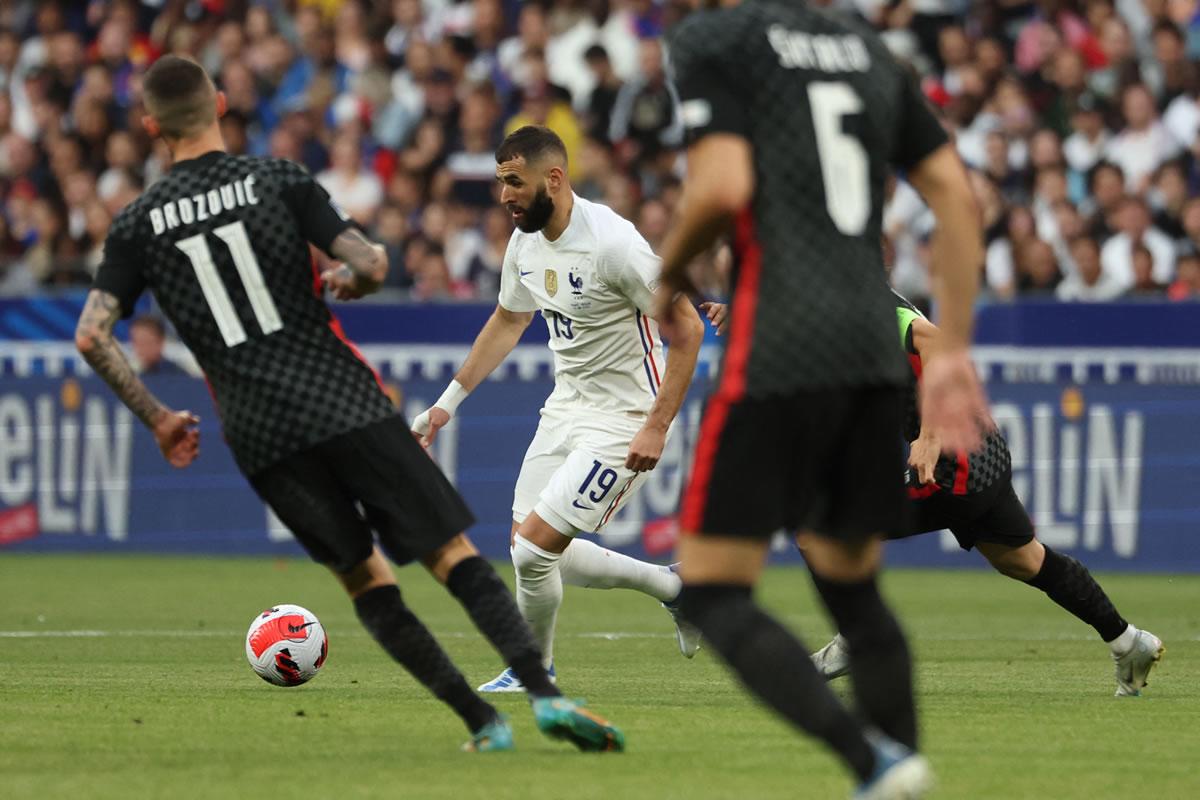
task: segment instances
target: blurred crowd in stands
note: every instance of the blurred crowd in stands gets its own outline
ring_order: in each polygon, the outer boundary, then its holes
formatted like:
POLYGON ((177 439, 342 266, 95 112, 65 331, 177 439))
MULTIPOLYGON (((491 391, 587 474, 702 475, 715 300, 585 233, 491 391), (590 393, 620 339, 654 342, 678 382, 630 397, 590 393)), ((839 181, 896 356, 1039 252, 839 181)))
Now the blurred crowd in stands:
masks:
MULTIPOLYGON (((389 294, 418 300, 494 299, 511 221, 495 201, 493 151, 505 133, 527 123, 547 124, 566 142, 575 191, 632 218, 653 247, 661 243, 679 199, 684 137, 661 43, 662 33, 691 8, 684 0, 87 0, 10 0, 0 4, 0 296, 88 285, 112 217, 170 167, 169 153, 141 131, 140 77, 160 53, 190 54, 208 69, 230 102, 221 126, 231 152, 286 157, 304 164, 350 214, 389 249, 389 294)), ((1091 302, 1133 297, 1200 298, 1200 8, 1199 0, 833 0, 830 12, 857 16, 878 30, 895 55, 918 72, 928 98, 941 109, 971 174, 988 231, 985 289, 997 302, 1028 294, 1091 302)), ((894 285, 916 298, 927 297, 930 214, 911 186, 893 179, 884 219, 894 285)))

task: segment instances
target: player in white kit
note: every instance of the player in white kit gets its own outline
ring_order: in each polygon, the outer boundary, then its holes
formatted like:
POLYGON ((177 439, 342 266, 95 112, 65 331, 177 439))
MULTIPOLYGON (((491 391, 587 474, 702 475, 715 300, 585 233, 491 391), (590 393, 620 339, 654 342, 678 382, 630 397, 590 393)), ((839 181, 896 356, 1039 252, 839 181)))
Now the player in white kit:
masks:
MULTIPOLYGON (((682 585, 671 568, 639 561, 576 536, 602 530, 657 464, 692 377, 703 334, 703 323, 687 298, 681 298, 669 359, 665 358, 656 323, 650 317, 661 262, 632 224, 607 207, 575 197, 566 176, 566 150, 558 136, 544 127, 526 126, 510 134, 496 151, 497 178, 502 185, 501 200, 517 225, 504 256, 498 306, 474 342, 465 363, 438 402, 414 420, 413 429, 427 446, 464 398, 509 355, 538 309, 547 322, 555 364, 555 388, 541 411, 541 421, 525 458, 514 492, 512 556, 516 571, 518 606, 536 634, 553 676, 553 634, 564 583, 594 588, 631 588, 658 598, 675 618, 680 651, 690 658, 700 646, 697 631, 679 619, 673 605, 682 585)), ((524 691, 508 669, 480 691, 524 691)))

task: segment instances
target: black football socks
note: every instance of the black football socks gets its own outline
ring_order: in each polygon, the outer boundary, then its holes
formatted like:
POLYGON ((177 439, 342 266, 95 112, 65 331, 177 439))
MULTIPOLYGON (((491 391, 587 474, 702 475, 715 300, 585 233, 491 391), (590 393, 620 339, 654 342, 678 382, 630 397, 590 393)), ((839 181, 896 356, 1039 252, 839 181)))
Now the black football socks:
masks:
POLYGON ((913 696, 911 658, 905 638, 897 620, 880 596, 874 576, 864 581, 844 583, 825 579, 813 573, 812 578, 839 631, 846 640, 850 655, 850 672, 858 709, 868 722, 893 739, 915 751, 917 743, 916 715, 913 696))
POLYGON ((866 781, 875 767, 874 753, 864 738, 861 726, 833 694, 814 666, 803 644, 755 604, 748 586, 707 584, 684 587, 679 600, 683 616, 701 630, 706 640, 739 676, 744 684, 781 715, 801 729, 823 740, 847 762, 860 779, 866 781))
POLYGON ((361 622, 373 637, 388 653, 436 696, 454 709, 473 733, 498 717, 496 710, 473 691, 430 632, 403 602, 399 588, 395 584, 371 589, 354 599, 354 606, 361 622))
POLYGON ((1044 560, 1037 575, 1026 582, 1030 585, 1041 590, 1052 600, 1078 618, 1093 627, 1105 642, 1111 642, 1126 630, 1128 623, 1117 611, 1104 591, 1091 575, 1087 568, 1072 557, 1057 553, 1046 546, 1044 560))
POLYGON ((489 563, 480 556, 473 556, 458 563, 449 573, 446 583, 447 588, 461 603, 478 629, 494 646, 522 683, 530 697, 554 697, 562 695, 550 679, 542 661, 542 654, 510 591, 489 563))

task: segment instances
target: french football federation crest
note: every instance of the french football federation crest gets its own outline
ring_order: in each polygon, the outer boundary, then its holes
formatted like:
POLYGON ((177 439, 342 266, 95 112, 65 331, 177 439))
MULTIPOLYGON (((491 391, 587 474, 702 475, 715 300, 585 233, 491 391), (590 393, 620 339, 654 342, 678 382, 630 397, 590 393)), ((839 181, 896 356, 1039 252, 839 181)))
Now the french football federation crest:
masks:
POLYGON ((549 296, 553 296, 556 295, 558 288, 558 282, 557 271, 548 268, 545 272, 545 288, 549 296))
POLYGON ((573 272, 569 272, 568 275, 569 283, 572 288, 572 294, 578 296, 583 294, 583 279, 582 275, 577 277, 573 272))

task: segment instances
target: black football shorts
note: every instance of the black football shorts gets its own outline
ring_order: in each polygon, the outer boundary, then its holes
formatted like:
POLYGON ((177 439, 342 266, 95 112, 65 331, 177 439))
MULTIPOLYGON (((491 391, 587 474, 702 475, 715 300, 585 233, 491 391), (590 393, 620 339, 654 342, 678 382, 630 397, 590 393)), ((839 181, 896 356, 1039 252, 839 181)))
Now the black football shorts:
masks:
POLYGON ((270 466, 248 478, 254 489, 291 531, 313 559, 340 573, 347 572, 371 555, 376 536, 384 552, 397 564, 404 564, 430 554, 474 523, 474 518, 456 489, 413 437, 404 418, 398 414, 329 439, 270 466))
POLYGON ((718 393, 709 399, 681 512, 680 525, 685 533, 730 536, 767 537, 780 530, 805 530, 836 539, 857 540, 874 535, 891 536, 901 528, 905 499, 902 429, 903 390, 897 387, 863 387, 803 391, 784 395, 728 401, 718 393))
POLYGON ((1015 548, 1025 545, 1034 538, 1035 531, 1033 523, 1013 488, 1010 475, 1006 475, 978 492, 964 495, 955 495, 947 491, 938 491, 926 497, 912 500, 903 531, 893 538, 904 538, 928 532, 949 529, 963 549, 970 550, 980 542, 993 543, 1015 548))

